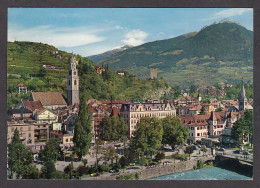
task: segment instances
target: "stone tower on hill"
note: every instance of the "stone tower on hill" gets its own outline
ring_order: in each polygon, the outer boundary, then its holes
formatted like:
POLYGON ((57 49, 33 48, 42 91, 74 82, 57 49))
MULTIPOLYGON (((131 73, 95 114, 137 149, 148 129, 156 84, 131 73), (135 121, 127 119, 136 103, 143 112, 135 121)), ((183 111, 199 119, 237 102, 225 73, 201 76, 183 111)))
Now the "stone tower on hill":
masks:
POLYGON ((150 78, 152 79, 156 79, 157 77, 157 68, 151 68, 150 71, 150 78))
POLYGON ((67 101, 68 105, 73 105, 77 103, 78 105, 79 103, 79 79, 77 67, 77 63, 75 58, 73 55, 70 59, 69 67, 68 68, 67 85, 67 101))

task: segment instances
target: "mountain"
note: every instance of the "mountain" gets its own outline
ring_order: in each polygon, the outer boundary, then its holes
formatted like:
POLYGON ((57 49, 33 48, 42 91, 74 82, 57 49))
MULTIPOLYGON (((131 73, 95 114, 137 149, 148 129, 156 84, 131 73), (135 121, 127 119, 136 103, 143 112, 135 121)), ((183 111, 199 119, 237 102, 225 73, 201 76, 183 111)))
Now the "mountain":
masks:
POLYGON ((112 70, 120 69, 124 69, 142 78, 149 78, 150 68, 153 67, 158 69, 158 77, 162 77, 167 81, 173 85, 178 85, 183 88, 188 87, 193 84, 199 86, 209 86, 214 85, 220 82, 229 83, 237 83, 243 76, 244 80, 252 81, 253 77, 253 32, 249 30, 237 23, 229 21, 224 21, 204 27, 198 32, 194 32, 179 36, 174 38, 146 43, 142 45, 125 50, 103 59, 97 62, 98 65, 108 65, 112 70))
POLYGON ((133 47, 129 45, 125 45, 125 46, 115 48, 109 51, 107 51, 103 53, 95 55, 90 56, 86 57, 89 58, 91 61, 96 62, 97 62, 112 55, 113 55, 118 52, 123 51, 127 49, 131 48, 133 47))

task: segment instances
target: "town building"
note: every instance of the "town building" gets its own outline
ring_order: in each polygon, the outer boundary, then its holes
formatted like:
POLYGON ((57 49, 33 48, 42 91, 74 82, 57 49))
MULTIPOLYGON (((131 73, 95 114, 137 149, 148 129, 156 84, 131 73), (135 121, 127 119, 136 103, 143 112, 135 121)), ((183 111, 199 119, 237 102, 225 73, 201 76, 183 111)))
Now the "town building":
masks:
POLYGON ((96 69, 97 74, 102 74, 105 70, 106 69, 102 66, 100 66, 96 65, 95 67, 94 65, 95 71, 96 69))
POLYGON ((58 50, 50 50, 50 53, 54 55, 58 54, 59 53, 58 50))
POLYGON ((225 129, 226 125, 225 113, 223 112, 213 112, 209 113, 202 115, 201 115, 179 116, 184 126, 188 127, 189 133, 189 135, 187 141, 191 143, 194 143, 198 141, 201 141, 202 138, 207 138, 211 136, 216 136, 221 135, 223 130, 225 129))
POLYGON ((122 104, 120 111, 120 117, 124 118, 125 121, 129 128, 129 135, 127 136, 131 137, 136 129, 136 125, 139 120, 143 117, 156 117, 160 119, 164 118, 168 116, 176 116, 176 110, 173 104, 171 103, 129 103, 125 104, 122 104))
POLYGON ((122 69, 118 69, 116 72, 118 75, 123 76, 124 76, 126 71, 122 69))
POLYGON ((55 131, 51 131, 50 134, 50 138, 56 138, 60 139, 61 143, 64 147, 72 147, 74 146, 73 142, 73 138, 74 134, 72 133, 64 133, 61 131, 53 130, 55 131))
POLYGON ((197 98, 193 97, 186 96, 188 97, 183 97, 176 100, 176 105, 179 106, 189 105, 193 105, 195 106, 200 104, 199 100, 197 98))
POLYGON ((57 130, 61 131, 62 129, 62 123, 54 122, 52 124, 52 130, 57 130))
POLYGON ((157 77, 157 68, 151 68, 150 71, 150 78, 152 79, 156 79, 157 77))
POLYGON ((35 142, 34 135, 34 125, 23 121, 8 121, 7 124, 7 143, 9 144, 12 140, 14 133, 15 129, 19 130, 20 138, 21 141, 24 145, 29 147, 34 146, 35 142))
POLYGON ((17 120, 20 119, 31 119, 33 114, 32 111, 25 108, 20 108, 22 109, 9 109, 7 112, 7 113, 9 117, 9 118, 17 120))
POLYGON ((55 70, 55 66, 49 65, 43 65, 42 67, 48 70, 55 70))
POLYGON ((27 93, 27 86, 25 84, 21 83, 17 85, 18 92, 21 93, 27 93))
POLYGON ((77 103, 78 105, 79 103, 79 77, 77 67, 77 63, 75 57, 71 57, 68 71, 67 82, 67 99, 68 105, 73 105, 77 103))
POLYGON ((35 145, 37 145, 41 147, 42 146, 44 146, 49 139, 49 134, 51 127, 52 126, 46 123, 34 123, 34 131, 35 145))
POLYGON ((25 101, 21 100, 21 101, 17 107, 17 108, 22 109, 20 108, 25 108, 32 111, 34 116, 34 113, 35 115, 36 110, 40 110, 44 109, 43 106, 40 101, 25 101))
POLYGON ((35 115, 35 119, 37 122, 38 123, 46 123, 51 124, 57 122, 58 122, 58 117, 55 112, 49 109, 41 109, 43 110, 38 110, 35 115))
POLYGON ((63 97, 61 93, 57 92, 31 92, 30 101, 40 101, 43 107, 46 108, 51 109, 55 109, 59 107, 66 107, 67 105, 67 104, 63 97))

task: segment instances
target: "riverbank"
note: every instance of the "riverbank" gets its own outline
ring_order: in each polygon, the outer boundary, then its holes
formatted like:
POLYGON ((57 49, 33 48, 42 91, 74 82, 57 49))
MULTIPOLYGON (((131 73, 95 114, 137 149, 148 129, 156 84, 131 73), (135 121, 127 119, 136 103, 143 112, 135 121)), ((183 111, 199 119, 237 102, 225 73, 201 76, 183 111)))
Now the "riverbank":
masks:
MULTIPOLYGON (((195 159, 186 161, 182 161, 177 163, 171 163, 167 165, 164 165, 156 166, 148 168, 144 167, 132 173, 121 173, 120 175, 124 174, 133 174, 133 176, 135 176, 137 172, 139 174, 138 176, 140 180, 146 180, 152 178, 161 176, 174 173, 183 172, 191 170, 193 170, 193 167, 197 165, 197 161, 200 160, 204 162, 207 161, 212 161, 216 158, 212 156, 208 156, 210 157, 202 157, 195 159)), ((119 174, 113 174, 109 175, 103 175, 96 177, 91 177, 83 178, 81 179, 88 180, 116 180, 119 175, 119 174)))
POLYGON ((239 162, 239 160, 238 159, 226 158, 224 161, 223 158, 225 157, 221 156, 216 156, 216 158, 214 162, 214 166, 227 170, 238 173, 245 176, 252 178, 253 174, 253 166, 249 164, 239 162))

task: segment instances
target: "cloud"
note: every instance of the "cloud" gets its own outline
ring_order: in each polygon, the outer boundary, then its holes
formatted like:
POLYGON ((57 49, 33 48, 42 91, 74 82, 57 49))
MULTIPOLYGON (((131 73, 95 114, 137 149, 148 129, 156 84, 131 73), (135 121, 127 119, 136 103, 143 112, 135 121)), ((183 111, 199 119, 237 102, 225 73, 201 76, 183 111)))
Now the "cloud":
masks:
POLYGON ((133 30, 125 34, 125 39, 122 40, 123 43, 127 45, 130 45, 135 46, 143 44, 145 39, 146 39, 148 35, 149 34, 145 32, 140 30, 133 30))
POLYGON ((253 11, 253 9, 249 8, 232 8, 224 10, 223 10, 214 14, 210 17, 203 20, 210 20, 215 19, 226 18, 230 17, 243 15, 245 13, 253 11))
POLYGON ((106 37, 100 36, 99 37, 99 33, 103 32, 105 29, 99 29, 83 27, 79 27, 65 28, 67 27, 59 28, 55 28, 54 26, 48 25, 43 25, 31 28, 25 28, 15 25, 10 24, 8 28, 8 41, 15 41, 13 40, 23 41, 40 42, 49 44, 53 45, 57 47, 72 47, 84 45, 99 42, 106 40, 106 37))

